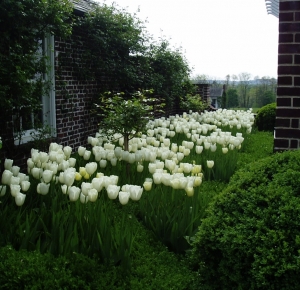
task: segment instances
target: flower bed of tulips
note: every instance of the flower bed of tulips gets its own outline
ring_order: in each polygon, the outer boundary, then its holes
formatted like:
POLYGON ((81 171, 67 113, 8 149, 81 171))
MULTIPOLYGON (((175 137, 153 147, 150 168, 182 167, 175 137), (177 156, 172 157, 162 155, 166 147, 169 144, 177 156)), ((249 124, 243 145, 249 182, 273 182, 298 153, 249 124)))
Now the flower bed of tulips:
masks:
POLYGON ((192 112, 153 120, 148 123, 147 132, 141 132, 140 137, 129 140, 129 151, 123 150, 124 140, 122 136, 113 136, 116 141, 110 142, 111 138, 104 138, 98 133, 88 138, 89 147, 79 147, 74 153, 71 147, 52 143, 47 153, 33 149, 27 162, 28 168, 27 174, 20 172, 20 168, 14 165, 12 160, 5 160, 0 189, 0 219, 7 221, 0 225, 0 245, 12 244, 14 248, 49 252, 55 255, 67 255, 77 251, 90 257, 95 255, 104 262, 120 263, 126 266, 130 264, 130 254, 136 232, 131 222, 130 214, 122 208, 129 203, 135 203, 137 216, 145 225, 153 230, 156 236, 172 249, 180 253, 189 247, 188 240, 192 237, 199 226, 210 198, 201 189, 202 181, 215 180, 227 182, 236 169, 238 152, 243 146, 246 136, 251 133, 254 117, 251 111, 236 111, 224 109, 200 114, 192 112))

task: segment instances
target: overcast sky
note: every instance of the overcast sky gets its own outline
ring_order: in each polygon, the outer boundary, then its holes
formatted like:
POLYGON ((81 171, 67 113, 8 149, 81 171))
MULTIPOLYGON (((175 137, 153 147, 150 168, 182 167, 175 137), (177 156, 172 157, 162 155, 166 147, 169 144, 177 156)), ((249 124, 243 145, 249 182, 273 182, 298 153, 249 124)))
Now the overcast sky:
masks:
POLYGON ((120 8, 124 8, 131 13, 136 13, 139 19, 148 21, 147 29, 157 40, 161 35, 170 40, 171 46, 180 47, 193 70, 192 76, 204 74, 217 79, 225 79, 226 75, 239 74, 243 72, 251 73, 252 78, 259 76, 277 77, 278 33, 278 18, 267 14, 265 0, 165 0, 95 0, 110 5, 114 2, 120 8))

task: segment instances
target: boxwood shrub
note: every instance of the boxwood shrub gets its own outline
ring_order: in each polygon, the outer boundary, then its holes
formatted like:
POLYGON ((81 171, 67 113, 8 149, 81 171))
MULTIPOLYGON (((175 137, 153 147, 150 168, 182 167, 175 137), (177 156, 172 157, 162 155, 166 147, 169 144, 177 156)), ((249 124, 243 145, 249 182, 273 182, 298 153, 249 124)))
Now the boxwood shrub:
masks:
POLYGON ((271 156, 249 164, 235 173, 226 189, 216 197, 209 210, 208 216, 203 221, 195 237, 191 257, 192 262, 199 275, 199 289, 273 289, 288 290, 299 289, 300 281, 300 151, 288 151, 290 152, 277 153, 271 156))
POLYGON ((259 109, 256 116, 255 121, 255 127, 260 131, 269 131, 273 132, 274 131, 276 116, 276 103, 271 103, 259 109))

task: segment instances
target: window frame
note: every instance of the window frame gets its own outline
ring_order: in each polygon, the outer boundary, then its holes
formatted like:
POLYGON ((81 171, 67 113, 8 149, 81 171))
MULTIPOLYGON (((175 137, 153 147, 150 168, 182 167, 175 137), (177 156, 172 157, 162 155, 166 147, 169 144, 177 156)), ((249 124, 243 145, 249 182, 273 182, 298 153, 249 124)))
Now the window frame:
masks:
MULTIPOLYGON (((43 39, 42 46, 42 53, 46 56, 48 71, 44 74, 43 78, 45 82, 49 82, 49 89, 47 94, 41 96, 42 121, 44 125, 48 125, 51 129, 51 137, 56 137, 56 112, 55 89, 55 72, 54 41, 54 35, 48 35, 43 39)), ((32 134, 34 133, 38 133, 38 131, 34 129, 30 129, 18 132, 14 132, 14 144, 19 145, 27 143, 33 141, 32 134)), ((19 119, 20 127, 23 120, 19 119)), ((33 112, 30 117, 33 119, 33 112)))

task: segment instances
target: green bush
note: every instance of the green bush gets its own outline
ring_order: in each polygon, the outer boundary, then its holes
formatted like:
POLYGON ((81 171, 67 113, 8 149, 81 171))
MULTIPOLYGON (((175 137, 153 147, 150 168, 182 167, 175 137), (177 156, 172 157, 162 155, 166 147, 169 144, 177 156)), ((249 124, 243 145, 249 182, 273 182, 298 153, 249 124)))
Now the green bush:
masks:
POLYGON ((249 164, 235 174, 226 189, 216 197, 194 240, 191 259, 199 274, 199 288, 204 289, 269 289, 299 289, 300 279, 300 173, 300 151, 289 151, 271 156, 249 164))
POLYGON ((263 107, 258 110, 257 115, 255 119, 255 125, 259 131, 274 131, 276 115, 276 103, 272 103, 263 107))

